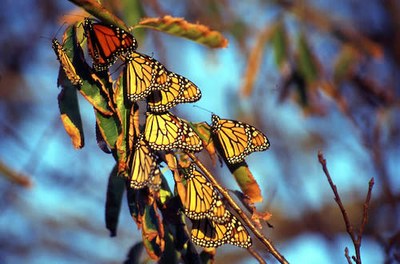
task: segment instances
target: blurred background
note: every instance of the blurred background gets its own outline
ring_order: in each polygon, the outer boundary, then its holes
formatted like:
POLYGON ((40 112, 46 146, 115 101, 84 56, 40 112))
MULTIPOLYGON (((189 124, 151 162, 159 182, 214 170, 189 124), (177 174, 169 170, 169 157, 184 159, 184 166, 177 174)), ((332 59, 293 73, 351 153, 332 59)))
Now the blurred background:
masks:
MULTIPOLYGON (((197 104, 225 118, 237 119, 251 124, 265 132, 271 142, 271 148, 265 152, 253 154, 246 160, 261 188, 264 200, 256 205, 259 210, 272 212, 271 228, 265 227, 263 231, 290 263, 346 263, 344 248, 348 247, 351 255, 355 254, 351 239, 346 232, 342 217, 317 157, 318 149, 324 153, 330 173, 355 228, 361 223, 363 206, 370 178, 375 178, 369 212, 369 220, 363 236, 361 251, 363 263, 395 263, 400 260, 400 120, 399 116, 400 68, 400 2, 395 0, 347 0, 305 1, 265 0, 147 1, 109 0, 102 3, 131 26, 141 18, 169 15, 204 24, 223 33, 229 40, 228 48, 212 50, 193 42, 150 30, 133 32, 139 41, 139 51, 154 56, 171 70, 188 78, 200 87, 204 96, 197 104)), ((108 177, 115 160, 97 147, 95 136, 95 121, 92 107, 81 97, 80 104, 85 132, 85 148, 75 151, 60 121, 57 99, 60 88, 56 87, 59 64, 51 47, 51 38, 62 35, 60 28, 73 14, 86 15, 68 1, 35 0, 19 1, 2 1, 0 16, 0 263, 122 263, 132 245, 141 240, 141 235, 129 214, 126 204, 122 208, 117 238, 110 238, 104 222, 104 207, 108 177)), ((217 262, 250 263, 256 262, 245 250, 227 245, 217 250, 217 262)), ((175 108, 175 113, 193 122, 210 121, 210 113, 190 105, 182 105, 175 108)), ((213 169, 224 186, 231 189, 239 189, 226 167, 213 169)), ((256 246, 269 263, 276 263, 256 241, 256 246)))

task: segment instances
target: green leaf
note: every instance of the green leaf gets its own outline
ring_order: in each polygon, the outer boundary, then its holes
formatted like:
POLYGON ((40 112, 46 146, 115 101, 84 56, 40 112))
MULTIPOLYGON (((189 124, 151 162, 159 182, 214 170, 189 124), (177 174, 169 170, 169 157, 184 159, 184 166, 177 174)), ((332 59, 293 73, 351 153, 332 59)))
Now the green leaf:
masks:
POLYGON ((95 115, 97 124, 99 128, 100 133, 110 149, 114 151, 115 147, 119 133, 120 129, 119 119, 115 116, 106 116, 104 115, 100 112, 95 109, 95 115))
POLYGON ((192 40, 201 44, 205 45, 210 48, 224 48, 228 45, 228 41, 220 32, 211 30, 206 26, 199 24, 194 24, 188 22, 182 18, 178 18, 169 16, 165 16, 161 18, 147 18, 142 20, 138 25, 134 26, 135 29, 144 27, 153 29, 161 31, 175 36, 182 37, 192 40))
POLYGON ((298 38, 297 48, 298 50, 297 64, 299 71, 304 78, 308 84, 311 84, 318 79, 319 71, 319 66, 317 65, 317 61, 313 54, 306 38, 303 32, 301 32, 298 38))
POLYGON ((70 137, 73 145, 76 149, 81 149, 84 145, 84 138, 83 127, 81 118, 80 114, 79 105, 77 97, 77 93, 76 89, 65 76, 64 71, 60 69, 60 75, 59 80, 61 84, 62 89, 58 96, 58 103, 62 121, 65 129, 67 133, 70 137))
POLYGON ((90 14, 96 17, 104 22, 108 24, 111 24, 116 26, 127 31, 128 29, 124 22, 113 14, 107 9, 100 4, 99 1, 95 0, 83 0, 85 1, 77 0, 69 0, 72 2, 77 5, 81 7, 90 14))
POLYGON ((118 173, 122 173, 126 174, 129 170, 128 165, 129 145, 128 147, 129 133, 129 126, 130 114, 132 105, 127 105, 126 102, 125 90, 123 86, 124 82, 123 83, 124 74, 121 75, 116 84, 114 96, 114 101, 116 105, 116 114, 118 118, 120 126, 119 134, 115 145, 116 149, 116 153, 118 166, 118 173))
POLYGON ((106 227, 110 232, 111 237, 116 236, 117 228, 122 201, 122 197, 125 189, 125 183, 126 179, 118 175, 117 170, 115 165, 113 169, 110 174, 108 183, 106 200, 105 211, 105 215, 106 227))
POLYGON ((288 47, 286 28, 284 26, 283 21, 279 21, 276 26, 274 34, 272 38, 272 46, 273 44, 275 62, 279 68, 283 67, 284 63, 287 61, 288 47))

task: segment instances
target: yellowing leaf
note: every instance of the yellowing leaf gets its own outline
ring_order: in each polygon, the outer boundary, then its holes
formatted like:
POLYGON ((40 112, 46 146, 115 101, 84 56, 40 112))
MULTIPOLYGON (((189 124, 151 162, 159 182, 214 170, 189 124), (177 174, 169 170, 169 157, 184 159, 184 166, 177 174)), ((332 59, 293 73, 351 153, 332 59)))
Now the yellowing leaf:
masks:
POLYGON ((239 166, 233 173, 234 176, 237 182, 244 194, 245 194, 250 198, 252 202, 261 202, 263 199, 260 188, 258 184, 247 166, 239 166))
POLYGON ((84 138, 82 122, 79 110, 79 106, 77 98, 77 92, 74 86, 65 84, 62 89, 58 97, 58 103, 60 111, 62 121, 65 129, 67 133, 70 137, 74 148, 79 149, 84 146, 84 138))
POLYGON ((212 30, 206 26, 200 24, 196 24, 190 23, 182 18, 172 17, 167 15, 161 18, 146 18, 142 20, 139 24, 134 26, 135 29, 145 27, 161 31, 175 36, 182 37, 189 39, 207 46, 210 48, 224 48, 228 45, 228 41, 220 32, 212 30))
POLYGON ((83 147, 83 139, 80 131, 77 127, 68 116, 69 115, 64 114, 60 114, 62 115, 60 116, 63 123, 65 129, 67 133, 70 137, 73 145, 76 149, 79 149, 83 147))

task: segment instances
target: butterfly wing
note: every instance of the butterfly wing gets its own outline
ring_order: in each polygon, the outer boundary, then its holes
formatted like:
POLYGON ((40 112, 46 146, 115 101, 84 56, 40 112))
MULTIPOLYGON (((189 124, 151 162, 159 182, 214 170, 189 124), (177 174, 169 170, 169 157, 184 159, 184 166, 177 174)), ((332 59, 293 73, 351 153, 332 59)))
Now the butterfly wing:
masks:
POLYGON ((209 248, 215 248, 225 244, 230 235, 232 231, 231 230, 232 226, 225 224, 220 224, 216 223, 209 219, 206 218, 198 220, 192 220, 191 238, 194 243, 202 247, 209 248))
POLYGON ((60 43, 55 37, 52 41, 52 47, 55 53, 66 76, 73 85, 82 86, 83 82, 79 75, 76 72, 76 70, 71 61, 65 52, 62 45, 60 43))
POLYGON ((248 138, 250 137, 249 132, 243 124, 239 122, 234 122, 233 120, 221 119, 216 115, 214 113, 212 116, 212 130, 214 134, 216 134, 225 156, 229 163, 236 163, 242 161, 247 154, 248 150, 248 138))
POLYGON ((184 173, 186 181, 186 187, 187 191, 186 195, 186 199, 184 203, 185 212, 188 217, 192 219, 200 219, 205 218, 209 211, 213 208, 215 203, 218 196, 217 192, 212 185, 200 172, 196 170, 193 164, 190 167, 188 172, 184 173))
POLYGON ((252 245, 252 241, 250 236, 248 232, 241 222, 233 215, 232 215, 231 219, 229 223, 231 231, 230 237, 227 239, 227 243, 240 247, 247 248, 251 246, 252 245))
POLYGON ((147 99, 148 105, 149 110, 153 112, 163 112, 167 111, 171 108, 180 103, 187 103, 194 102, 198 101, 201 97, 201 91, 194 83, 187 79, 179 75, 169 71, 169 81, 160 86, 160 89, 155 91, 151 93, 147 99))
POLYGON ((255 151, 262 151, 268 149, 270 144, 266 136, 260 131, 254 127, 247 124, 239 121, 226 119, 222 119, 213 113, 212 118, 212 131, 217 137, 219 143, 224 153, 224 155, 229 163, 237 163, 243 161, 246 156, 251 153, 255 151))
POLYGON ((256 151, 262 151, 267 150, 270 146, 270 144, 268 138, 259 130, 254 127, 249 125, 249 127, 251 138, 250 150, 251 152, 256 151))
POLYGON ((148 141, 151 148, 157 150, 171 150, 177 148, 190 151, 198 151, 202 149, 202 143, 199 137, 190 127, 185 121, 168 112, 161 114, 156 114, 149 112, 146 119, 145 130, 145 139, 148 141))
POLYGON ((128 98, 132 101, 136 101, 141 100, 147 97, 151 92, 159 89, 159 87, 169 80, 164 66, 156 60, 146 55, 135 52, 131 52, 126 58, 125 76, 127 91, 128 98))
POLYGON ((143 139, 143 137, 139 137, 141 138, 136 142, 134 150, 132 159, 131 172, 131 178, 130 187, 136 189, 140 189, 148 185, 149 182, 153 176, 156 166, 156 157, 154 153, 150 150, 147 144, 143 139))
POLYGON ((136 39, 131 34, 120 28, 110 25, 95 22, 91 19, 85 18, 83 25, 87 39, 87 43, 89 54, 92 57, 94 69, 98 71, 105 70, 113 64, 117 60, 118 56, 136 50, 137 46, 136 39))

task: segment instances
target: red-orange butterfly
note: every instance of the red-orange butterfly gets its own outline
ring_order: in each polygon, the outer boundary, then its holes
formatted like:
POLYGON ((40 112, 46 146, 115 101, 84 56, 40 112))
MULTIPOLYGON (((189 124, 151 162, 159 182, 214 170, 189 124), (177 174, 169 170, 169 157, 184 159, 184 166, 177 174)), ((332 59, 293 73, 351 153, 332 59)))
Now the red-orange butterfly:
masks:
POLYGON ((98 71, 105 70, 108 68, 117 60, 118 56, 123 55, 128 52, 136 50, 137 46, 137 41, 131 34, 120 28, 113 25, 110 25, 87 18, 85 18, 83 25, 85 32, 89 54, 93 60, 93 68, 98 71))

